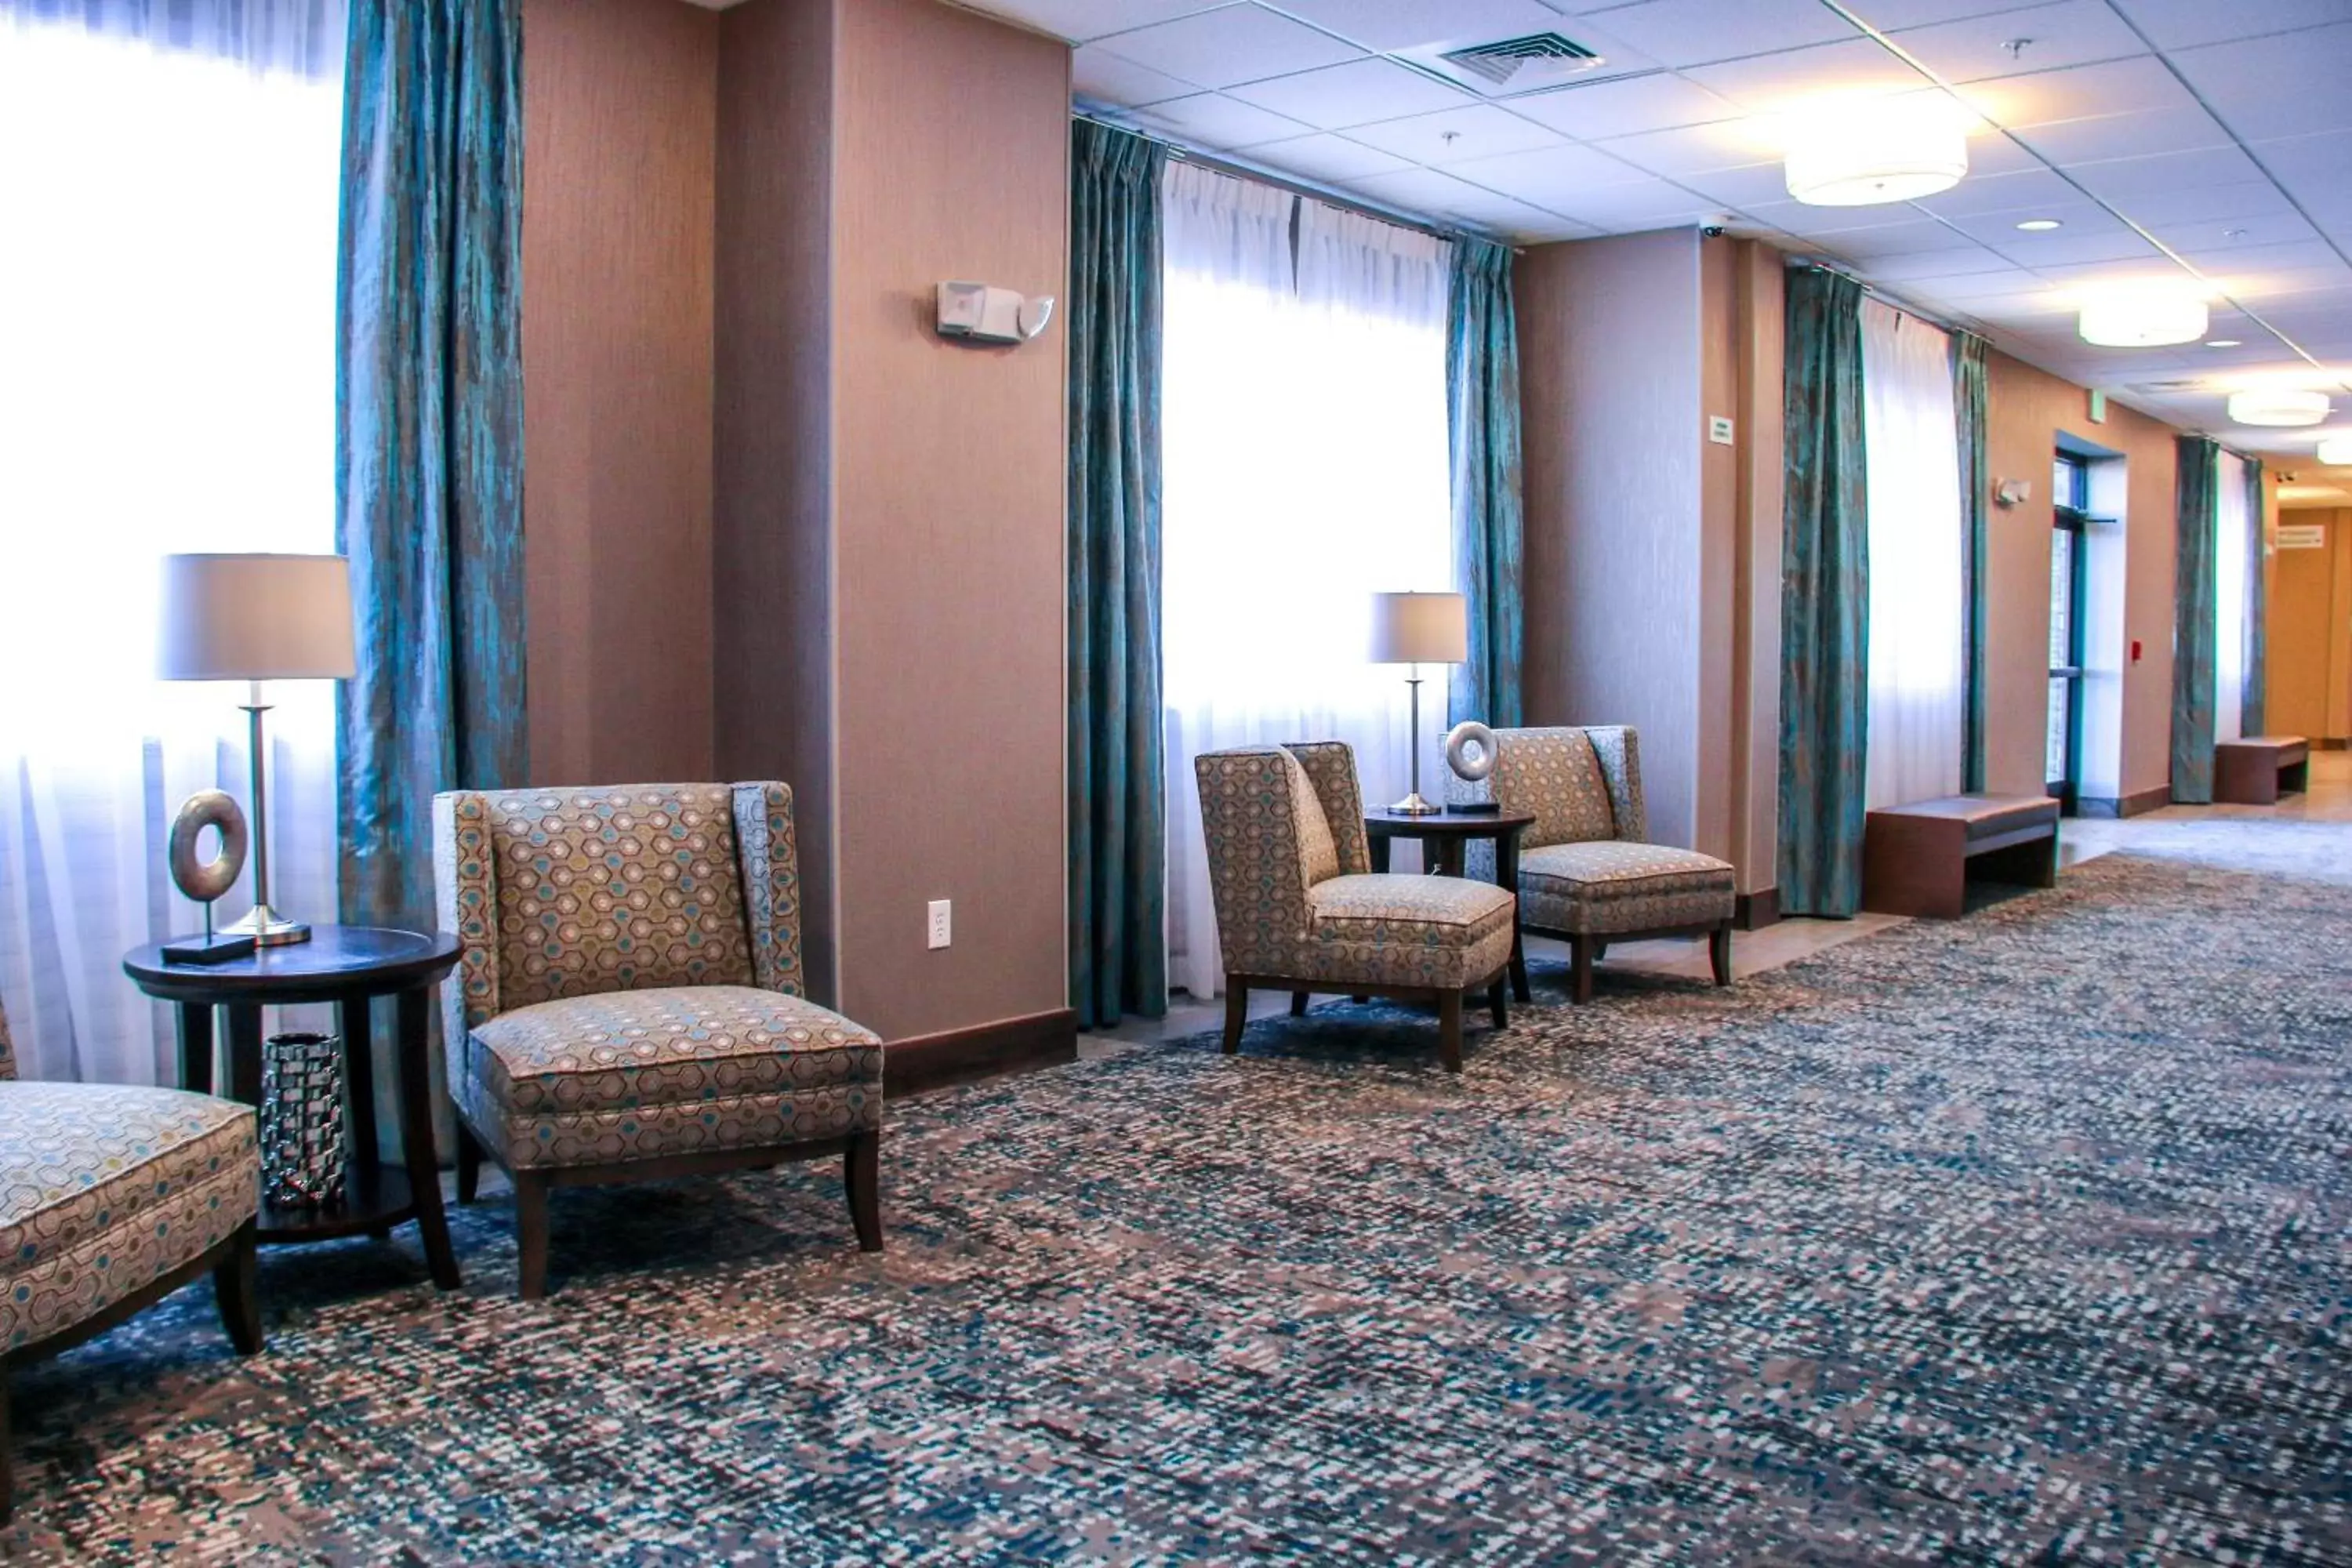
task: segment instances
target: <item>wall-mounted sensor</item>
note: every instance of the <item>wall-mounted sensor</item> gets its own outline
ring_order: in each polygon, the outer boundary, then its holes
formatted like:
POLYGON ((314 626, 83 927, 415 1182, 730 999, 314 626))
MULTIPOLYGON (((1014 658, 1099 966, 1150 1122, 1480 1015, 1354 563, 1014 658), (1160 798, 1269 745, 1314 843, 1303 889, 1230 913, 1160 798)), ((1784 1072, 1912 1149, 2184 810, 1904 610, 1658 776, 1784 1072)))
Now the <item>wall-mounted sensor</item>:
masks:
POLYGON ((937 286, 937 330, 941 336, 992 343, 1019 343, 1040 336, 1050 320, 1055 301, 1053 296, 1025 297, 1013 290, 969 281, 940 281, 937 286))
POLYGON ((1994 498, 1998 505, 2004 508, 2013 508, 2030 501, 2033 490, 2030 480, 2002 479, 1996 484, 1994 498))

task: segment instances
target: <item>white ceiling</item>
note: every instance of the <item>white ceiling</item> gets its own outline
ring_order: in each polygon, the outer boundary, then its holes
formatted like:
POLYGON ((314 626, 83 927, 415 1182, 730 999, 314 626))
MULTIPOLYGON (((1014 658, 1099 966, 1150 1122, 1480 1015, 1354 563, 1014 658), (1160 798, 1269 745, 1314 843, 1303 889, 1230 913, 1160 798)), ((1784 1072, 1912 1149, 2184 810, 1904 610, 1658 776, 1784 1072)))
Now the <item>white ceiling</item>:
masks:
POLYGON ((1529 244, 1711 222, 1845 266, 1889 294, 1984 333, 2007 352, 2163 418, 2260 451, 2308 452, 2311 437, 2229 426, 2221 394, 2240 377, 2323 375, 2341 397, 2330 429, 2352 435, 2352 0, 957 0, 1072 42, 1080 103, 1181 143, 1319 184, 1397 211, 1529 244), (1947 91, 1981 118, 1966 181, 1920 203, 1859 208, 1809 207, 1787 197, 1770 116, 1815 94, 1856 91, 1947 91), (2187 274, 2214 288, 2212 337, 2241 347, 2095 349, 2074 333, 2078 291, 2111 279, 2187 274), (1423 62, 1443 48, 1554 30, 1601 53, 1604 65, 1564 88, 1491 98, 1468 91, 1423 62), (2033 216, 2060 218, 2061 229, 2028 235, 2014 226, 2033 216))

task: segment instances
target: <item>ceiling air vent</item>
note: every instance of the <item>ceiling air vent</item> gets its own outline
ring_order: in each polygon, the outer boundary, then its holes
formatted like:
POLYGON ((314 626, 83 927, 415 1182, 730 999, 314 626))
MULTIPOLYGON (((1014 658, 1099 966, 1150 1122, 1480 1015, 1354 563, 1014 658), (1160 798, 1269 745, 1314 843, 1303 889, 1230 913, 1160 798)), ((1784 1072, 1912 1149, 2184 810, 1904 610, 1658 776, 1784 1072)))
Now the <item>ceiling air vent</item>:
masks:
POLYGON ((1520 92, 1553 86, 1603 65, 1603 58, 1599 53, 1557 33, 1541 33, 1444 51, 1436 59, 1457 72, 1478 79, 1491 89, 1520 92))
POLYGON ((2129 384, 2128 390, 2144 395, 2162 395, 2198 392, 2207 389, 2203 378, 2188 378, 2143 382, 2129 384))

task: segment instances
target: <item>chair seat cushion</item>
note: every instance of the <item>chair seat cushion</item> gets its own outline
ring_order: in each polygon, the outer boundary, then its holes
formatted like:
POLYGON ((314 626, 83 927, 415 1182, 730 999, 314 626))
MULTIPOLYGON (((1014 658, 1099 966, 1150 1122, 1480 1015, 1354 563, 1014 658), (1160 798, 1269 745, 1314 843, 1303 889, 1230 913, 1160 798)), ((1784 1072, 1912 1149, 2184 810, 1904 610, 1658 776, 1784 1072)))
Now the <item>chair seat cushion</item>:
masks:
POLYGON ((1547 846, 1524 852, 1518 866, 1523 922, 1528 928, 1581 935, 1601 935, 1668 930, 1715 923, 1731 917, 1736 900, 1736 871, 1730 864, 1703 854, 1664 846, 1608 840, 1547 846))
POLYGON ((257 1213, 259 1167, 254 1110, 212 1097, 170 1089, 107 1085, 0 1082, 0 1349, 16 1349, 71 1327, 217 1246, 257 1213))
POLYGON ((852 1085, 880 1086, 882 1043, 871 1031, 803 998, 748 986, 717 985, 612 992, 539 1003, 486 1020, 472 1031, 471 1076, 504 1110, 527 1114, 638 1109, 852 1085))
POLYGON ((1490 975, 1509 955, 1515 902, 1512 893, 1491 884, 1461 878, 1393 874, 1355 874, 1332 878, 1309 889, 1310 938, 1307 963, 1313 972, 1295 978, 1447 989, 1475 984, 1490 975))

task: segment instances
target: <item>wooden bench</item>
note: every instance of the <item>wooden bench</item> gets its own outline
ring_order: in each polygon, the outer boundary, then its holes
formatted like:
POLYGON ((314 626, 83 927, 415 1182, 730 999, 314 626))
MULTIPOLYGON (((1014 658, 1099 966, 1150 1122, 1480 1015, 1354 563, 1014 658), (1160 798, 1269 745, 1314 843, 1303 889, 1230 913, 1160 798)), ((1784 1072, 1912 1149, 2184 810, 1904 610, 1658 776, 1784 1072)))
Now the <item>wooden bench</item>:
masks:
POLYGON ((2305 736, 2263 736, 2217 742, 2213 797, 2218 804, 2274 805, 2283 792, 2301 793, 2307 788, 2309 747, 2305 736))
POLYGON ((1965 912, 1966 884, 1972 869, 1984 879, 2045 888, 2056 885, 2060 801, 2044 795, 1963 795, 1869 811, 1865 822, 1863 907, 1870 911, 1939 919, 1958 918, 1965 912))

